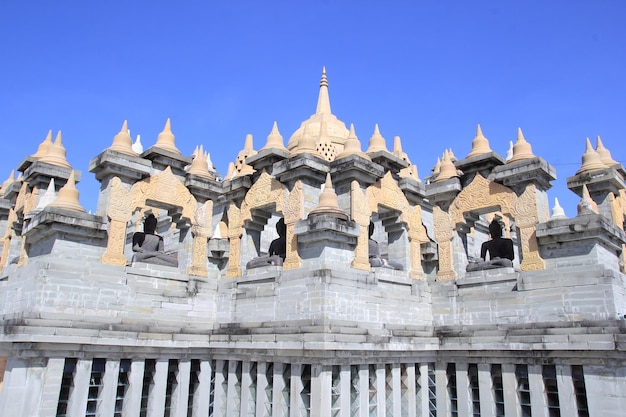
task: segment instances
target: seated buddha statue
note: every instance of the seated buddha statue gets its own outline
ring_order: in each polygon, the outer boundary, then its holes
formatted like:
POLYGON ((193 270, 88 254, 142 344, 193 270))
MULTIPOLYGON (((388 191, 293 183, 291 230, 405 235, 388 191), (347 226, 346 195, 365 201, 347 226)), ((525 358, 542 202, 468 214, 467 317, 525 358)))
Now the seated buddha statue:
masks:
POLYGON ((369 257, 369 262, 372 267, 381 267, 388 268, 396 270, 403 270, 403 266, 399 263, 394 261, 390 261, 382 258, 378 242, 372 238, 374 230, 374 224, 370 221, 369 228, 368 253, 369 257))
POLYGON ((246 268, 249 269, 272 265, 282 266, 286 255, 286 226, 282 217, 276 224, 276 230, 279 236, 278 238, 273 240, 270 245, 268 251, 268 255, 255 258, 251 260, 247 263, 246 268))
POLYGON ((481 260, 477 262, 470 262, 466 268, 466 271, 470 271, 508 267, 513 267, 514 252, 512 239, 502 238, 502 226, 498 220, 494 219, 489 225, 489 231, 491 239, 481 245, 481 260), (489 254, 489 260, 486 260, 487 254, 489 254))
POLYGON ((149 214, 144 221, 144 232, 137 232, 133 234, 132 249, 135 253, 132 261, 141 262, 177 267, 178 263, 177 258, 165 253, 163 238, 155 233, 157 225, 157 219, 153 214, 149 214))

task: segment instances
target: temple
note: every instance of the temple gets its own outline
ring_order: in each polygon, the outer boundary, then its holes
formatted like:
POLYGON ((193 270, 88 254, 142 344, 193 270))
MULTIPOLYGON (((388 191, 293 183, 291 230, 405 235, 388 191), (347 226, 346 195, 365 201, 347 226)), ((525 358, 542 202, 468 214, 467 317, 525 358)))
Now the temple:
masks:
POLYGON ((576 217, 567 218, 557 201, 551 213, 547 193, 557 176, 554 167, 535 153, 521 131, 505 158, 494 152, 479 125, 469 154, 460 160, 447 148, 422 180, 397 136, 390 151, 377 125, 366 144, 331 111, 327 76, 323 70, 315 112, 285 141, 275 122, 263 146, 256 151, 250 134, 224 175, 217 173, 203 145, 186 155, 178 149, 169 119, 151 147, 132 142, 126 121, 109 146, 89 162, 89 171, 101 185, 95 214, 82 208, 76 186, 82 176, 68 161, 61 133, 49 133, 38 149, 24 159, 0 186, 0 416, 388 416, 510 416, 621 416, 626 408, 626 284, 624 270, 626 195, 626 172, 597 138, 595 149, 588 138, 580 169, 566 181, 569 189, 581 197, 576 217), (481 262, 481 245, 489 239, 489 225, 494 219, 503 226, 503 237, 513 242, 513 266, 467 268, 481 262), (264 262, 279 231, 285 234, 283 262, 264 262), (370 233, 376 245, 377 262, 371 262, 370 233), (149 230, 141 231, 146 218, 153 222, 149 230), (149 249, 141 248, 146 237, 152 243, 149 249))

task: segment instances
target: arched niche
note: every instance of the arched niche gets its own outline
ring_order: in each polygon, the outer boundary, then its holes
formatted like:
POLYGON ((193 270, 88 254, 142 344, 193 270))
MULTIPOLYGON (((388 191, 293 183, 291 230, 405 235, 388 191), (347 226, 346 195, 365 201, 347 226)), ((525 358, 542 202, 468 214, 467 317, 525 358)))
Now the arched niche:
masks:
MULTIPOLYGON (((246 194, 239 208, 232 202, 228 212, 229 221, 228 228, 228 234, 230 241, 230 257, 226 277, 234 277, 242 275, 242 237, 245 231, 256 247, 258 256, 258 247, 260 243, 260 234, 268 220, 272 216, 284 213, 288 193, 285 186, 267 173, 264 170, 246 194)), ((288 240, 290 231, 288 226, 287 235, 288 240)))
POLYGON ((111 196, 107 210, 109 221, 107 249, 102 258, 103 263, 119 265, 126 265, 124 247, 126 239, 126 227, 134 212, 138 210, 143 210, 148 206, 166 209, 175 218, 178 227, 191 227, 193 238, 193 244, 191 252, 191 263, 186 271, 191 275, 200 276, 207 276, 206 259, 207 240, 211 232, 212 201, 209 200, 202 204, 198 204, 194 197, 189 191, 172 173, 169 166, 163 172, 140 181, 136 183, 127 191, 119 178, 114 177, 111 182, 111 196))
MULTIPOLYGON (((409 263, 398 259, 395 260, 407 265, 410 278, 423 279, 423 271, 421 263, 421 243, 429 241, 426 231, 422 223, 421 206, 412 207, 389 171, 379 181, 367 188, 366 205, 369 209, 366 217, 356 220, 361 226, 362 232, 357 245, 367 245, 368 234, 367 229, 372 214, 378 214, 381 219, 388 218, 384 223, 387 231, 397 235, 406 231, 409 244, 409 263)), ((396 250, 398 254, 402 250, 396 250)), ((358 202, 353 200, 353 204, 358 202)))

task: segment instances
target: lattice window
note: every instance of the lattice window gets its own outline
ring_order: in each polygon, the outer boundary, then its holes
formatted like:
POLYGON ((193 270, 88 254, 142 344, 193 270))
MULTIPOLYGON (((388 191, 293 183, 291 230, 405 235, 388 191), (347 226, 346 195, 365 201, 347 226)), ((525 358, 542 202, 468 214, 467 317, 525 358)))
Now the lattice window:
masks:
POLYGON ((168 363, 167 379, 164 414, 166 417, 170 417, 171 413, 172 403, 172 396, 178 386, 178 360, 170 359, 168 363))
POLYGON ((522 417, 531 417, 531 408, 530 391, 528 375, 528 369, 527 365, 517 364, 516 368, 517 392, 522 413, 522 417))
POLYGON ((334 145, 329 141, 324 141, 317 143, 316 148, 317 152, 325 159, 330 162, 334 161, 336 156, 336 149, 334 145))
POLYGON ((209 402, 209 415, 213 415, 214 410, 215 396, 216 373, 216 363, 218 363, 215 360, 211 361, 211 375, 210 379, 209 402))
POLYGON ((542 367, 542 375, 544 384, 548 410, 550 417, 560 417, 560 408, 558 392, 558 388, 556 376, 556 369, 554 365, 546 365, 542 367))
POLYGON ((300 392, 300 396, 302 411, 301 415, 307 416, 310 414, 311 402, 311 364, 303 364, 302 367, 301 381, 302 387, 302 391, 300 392))
POLYGON ((199 381, 200 369, 200 360, 193 359, 190 363, 190 370, 189 387, 188 396, 187 413, 187 417, 192 417, 194 411, 195 401, 198 394, 199 381))
POLYGON ((376 365, 368 365, 368 389, 369 411, 370 415, 376 415, 377 407, 378 406, 377 401, 376 378, 377 378, 376 371, 376 365))
POLYGON ((147 417, 147 410, 150 392, 151 392, 154 386, 154 378, 156 363, 155 359, 145 359, 145 366, 143 378, 142 389, 141 403, 140 410, 140 417, 147 417))
POLYGON ((470 396, 472 407, 472 413, 474 417, 480 417, 481 413, 480 412, 479 382, 478 377, 478 369, 477 364, 468 364, 468 376, 470 392, 470 396))
POLYGON ((73 382, 77 363, 77 358, 66 358, 62 375, 60 391, 57 408, 56 417, 67 417, 67 412, 68 402, 74 386, 73 382))
POLYGON ((216 395, 220 394, 221 400, 219 403, 222 408, 218 411, 222 414, 219 415, 226 415, 227 405, 226 400, 227 402, 228 384, 228 373, 229 361, 222 361, 218 363, 222 363, 221 369, 216 370, 216 373, 220 373, 221 380, 221 384, 218 390, 216 386, 216 395))
POLYGON ((492 364, 491 367, 491 373, 495 406, 495 413, 496 417, 505 417, 504 395, 504 391, 502 375, 502 368, 500 364, 492 364))
POLYGON ((103 387, 103 379, 105 371, 106 361, 105 359, 93 359, 88 392, 88 399, 85 413, 85 417, 95 417, 97 412, 98 407, 101 401, 100 395, 103 387))
POLYGON ((341 367, 338 365, 333 365, 331 369, 331 416, 336 417, 340 416, 341 408, 341 372, 340 374, 341 367))
POLYGON ((574 365, 571 367, 573 386, 574 384, 574 389, 579 417, 589 417, 589 413, 587 399, 586 390, 583 367, 579 365, 574 365))
POLYGON ((355 365, 350 365, 350 401, 351 417, 356 417, 360 415, 360 381, 359 366, 355 365))
POLYGON ((449 363, 446 370, 447 382, 447 389, 449 398, 450 410, 452 417, 458 417, 458 403, 457 386, 456 371, 456 367, 454 363, 449 363))
POLYGON ((233 387, 234 391, 233 396, 233 415, 239 416, 240 414, 241 399, 242 381, 242 361, 236 361, 235 370, 234 375, 230 374, 228 378, 233 377, 235 378, 233 387))
POLYGON ((131 367, 131 359, 122 359, 120 362, 115 401, 114 410, 114 417, 122 417, 122 413, 125 396, 127 392, 129 385, 129 375, 131 367))
POLYGON ((437 417, 437 406, 436 385, 436 381, 434 365, 433 363, 428 363, 428 386, 429 408, 429 417, 437 417))
POLYGON ((284 410, 286 410, 286 415, 290 415, 290 396, 291 374, 291 364, 284 364, 282 375, 283 382, 283 386, 281 391, 280 396, 282 404, 284 410))

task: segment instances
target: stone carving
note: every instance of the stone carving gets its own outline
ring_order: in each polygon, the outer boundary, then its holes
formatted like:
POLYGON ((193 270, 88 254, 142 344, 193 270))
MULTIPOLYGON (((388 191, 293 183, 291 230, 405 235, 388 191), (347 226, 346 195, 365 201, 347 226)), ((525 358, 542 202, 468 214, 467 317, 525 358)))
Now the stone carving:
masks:
POLYGON ((462 214, 471 211, 488 208, 497 208, 504 214, 516 218, 517 213, 515 209, 515 203, 517 198, 514 191, 507 187, 497 183, 488 180, 478 173, 474 178, 456 197, 449 210, 453 225, 465 222, 462 214))
POLYGON ((188 269, 188 274, 196 276, 205 276, 209 273, 206 267, 207 253, 207 242, 211 235, 211 222, 213 207, 213 202, 210 199, 203 204, 198 205, 195 216, 194 215, 195 223, 191 229, 193 239, 192 264, 188 269))
POLYGON ((287 201, 284 213, 284 220, 287 228, 286 233, 286 257, 283 266, 283 270, 294 269, 300 267, 300 258, 297 251, 297 238, 294 232, 294 226, 297 221, 302 219, 304 215, 304 196, 302 182, 297 180, 287 198, 287 201))
POLYGON ((107 215, 110 219, 108 233, 107 248, 101 259, 102 263, 124 266, 127 262, 126 258, 123 254, 126 237, 126 225, 132 214, 132 199, 129 191, 125 189, 121 181, 118 177, 114 177, 111 181, 109 204, 107 211, 107 215))
POLYGON ((283 213, 285 209, 285 203, 287 191, 284 185, 264 171, 263 171, 257 180, 248 191, 241 206, 241 212, 242 220, 244 224, 252 218, 251 214, 252 210, 269 206, 275 204, 275 211, 279 213, 283 213))
POLYGON ((520 239, 522 254, 522 260, 519 268, 523 271, 528 271, 545 269, 545 263, 539 253, 535 227, 538 222, 538 216, 536 196, 536 186, 533 184, 528 184, 523 192, 518 198, 515 206, 516 218, 516 223, 520 231, 520 239))
POLYGON ((229 208, 228 215, 229 220, 228 227, 229 249, 229 262, 226 274, 226 278, 231 278, 241 276, 241 269, 240 265, 241 259, 241 238, 243 230, 243 221, 241 211, 234 203, 231 203, 229 208))
POLYGON ((368 247, 367 230, 370 220, 370 213, 368 209, 367 199, 367 195, 361 188, 357 180, 351 182, 351 217, 360 226, 360 233, 357 239, 357 244, 355 250, 355 256, 352 262, 352 267, 363 270, 370 270, 370 263, 368 259, 368 247))
POLYGON ((452 247, 453 229, 450 214, 439 206, 435 205, 433 208, 433 224, 435 232, 435 238, 438 244, 439 269, 437 273, 437 280, 451 280, 456 278, 457 276, 453 266, 452 255, 452 247))

